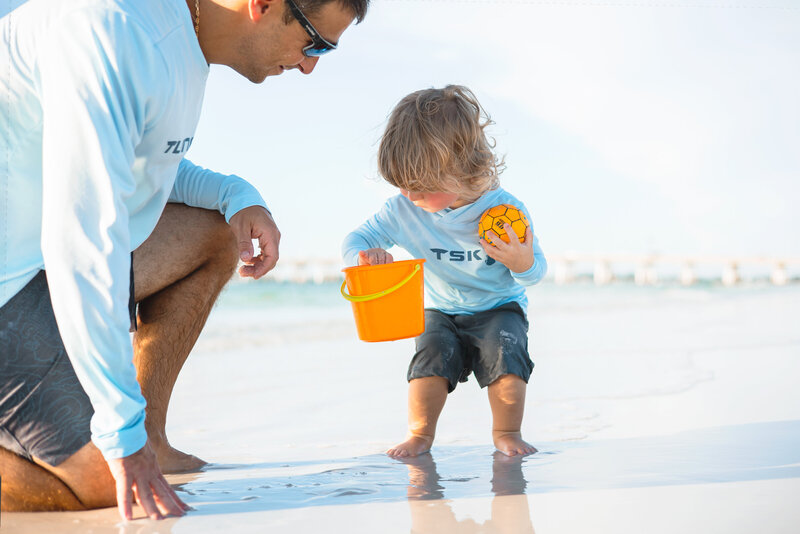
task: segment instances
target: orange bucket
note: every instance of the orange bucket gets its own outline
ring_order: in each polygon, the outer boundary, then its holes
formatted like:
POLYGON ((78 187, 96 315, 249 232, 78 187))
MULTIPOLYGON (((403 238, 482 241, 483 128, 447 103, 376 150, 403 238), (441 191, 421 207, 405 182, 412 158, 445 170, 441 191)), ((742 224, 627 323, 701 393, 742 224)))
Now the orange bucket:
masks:
POLYGON ((342 269, 346 276, 341 288, 342 296, 351 302, 359 338, 368 342, 388 341, 414 337, 424 332, 423 287, 423 267, 424 259, 392 262, 387 264, 358 266, 342 269))

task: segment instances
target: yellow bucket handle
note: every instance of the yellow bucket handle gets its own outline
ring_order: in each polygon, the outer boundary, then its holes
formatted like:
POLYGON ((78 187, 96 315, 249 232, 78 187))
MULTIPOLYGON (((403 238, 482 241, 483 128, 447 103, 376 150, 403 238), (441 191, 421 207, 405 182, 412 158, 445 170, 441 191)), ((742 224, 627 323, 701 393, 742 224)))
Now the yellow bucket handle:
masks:
POLYGON ((342 284, 341 289, 341 293, 344 298, 352 302, 364 302, 373 300, 389 294, 397 290, 410 281, 413 277, 421 268, 420 264, 415 264, 412 272, 397 284, 385 290, 369 295, 357 296, 347 294, 345 290, 346 286, 346 279, 342 284))

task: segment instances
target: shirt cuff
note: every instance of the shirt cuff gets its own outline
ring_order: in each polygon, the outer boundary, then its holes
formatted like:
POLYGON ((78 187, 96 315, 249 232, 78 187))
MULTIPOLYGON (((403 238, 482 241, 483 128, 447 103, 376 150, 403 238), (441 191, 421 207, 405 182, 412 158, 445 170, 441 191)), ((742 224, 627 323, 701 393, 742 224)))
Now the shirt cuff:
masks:
POLYGON ((132 425, 117 432, 109 433, 98 435, 92 434, 92 441, 98 448, 106 460, 123 458, 135 453, 142 449, 145 445, 147 441, 147 435, 144 424, 145 418, 145 413, 143 409, 132 425))

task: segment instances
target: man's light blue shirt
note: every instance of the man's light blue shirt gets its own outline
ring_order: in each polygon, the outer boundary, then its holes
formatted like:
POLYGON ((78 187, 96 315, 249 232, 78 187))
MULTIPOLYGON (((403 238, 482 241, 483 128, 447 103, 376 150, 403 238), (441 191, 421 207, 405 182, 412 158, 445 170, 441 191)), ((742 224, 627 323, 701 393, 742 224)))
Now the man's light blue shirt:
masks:
POLYGON ((187 5, 183 0, 31 0, 0 18, 0 289, 0 307, 45 268, 59 331, 74 369, 93 406, 92 439, 107 459, 125 457, 140 449, 146 442, 144 400, 136 379, 127 312, 131 252, 150 235, 168 201, 221 211, 227 220, 244 207, 265 204, 256 190, 241 178, 221 175, 195 166, 183 157, 192 143, 201 108, 209 68, 199 46, 187 5))

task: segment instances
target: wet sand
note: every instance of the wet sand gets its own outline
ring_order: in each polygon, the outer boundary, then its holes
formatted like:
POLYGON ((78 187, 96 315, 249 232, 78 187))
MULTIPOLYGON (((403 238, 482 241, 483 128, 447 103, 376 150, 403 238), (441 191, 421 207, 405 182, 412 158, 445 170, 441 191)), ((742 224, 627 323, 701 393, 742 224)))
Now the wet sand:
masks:
POLYGON ((794 533, 800 521, 800 511, 793 500, 800 490, 800 421, 707 429, 658 438, 608 440, 585 443, 546 444, 538 454, 524 458, 509 458, 497 452, 488 455, 485 447, 442 447, 433 453, 402 462, 380 455, 325 461, 294 462, 287 464, 213 465, 201 473, 168 477, 183 497, 196 509, 186 517, 158 522, 142 519, 122 525, 113 509, 75 513, 7 514, 3 518, 3 532, 266 532, 336 532, 497 533, 642 532, 747 532, 794 533))

